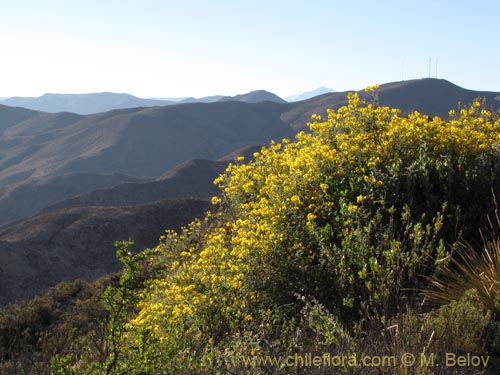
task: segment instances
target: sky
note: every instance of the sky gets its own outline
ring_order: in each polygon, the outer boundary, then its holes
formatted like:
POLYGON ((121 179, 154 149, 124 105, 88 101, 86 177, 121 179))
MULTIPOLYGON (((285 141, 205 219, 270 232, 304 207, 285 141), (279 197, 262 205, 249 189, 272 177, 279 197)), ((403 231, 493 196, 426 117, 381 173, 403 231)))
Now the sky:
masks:
POLYGON ((443 78, 465 88, 476 90, 500 91, 500 28, 498 24, 500 0, 418 0, 299 1, 293 0, 231 0, 182 1, 158 0, 1 0, 0 5, 0 97, 21 96, 37 96, 47 93, 125 92, 141 97, 201 97, 211 95, 235 95, 263 88, 284 98, 325 85, 337 91, 358 90, 373 84, 428 77, 443 78))

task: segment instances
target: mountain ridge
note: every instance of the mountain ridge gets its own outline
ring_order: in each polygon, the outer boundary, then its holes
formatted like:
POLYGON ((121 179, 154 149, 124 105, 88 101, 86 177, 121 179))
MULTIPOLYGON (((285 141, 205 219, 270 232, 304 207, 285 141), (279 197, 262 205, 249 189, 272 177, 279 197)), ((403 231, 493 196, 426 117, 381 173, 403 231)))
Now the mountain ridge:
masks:
POLYGON ((281 98, 275 94, 265 90, 255 90, 245 94, 241 94, 233 96, 226 96, 219 99, 218 102, 234 101, 250 103, 257 103, 267 101, 283 104, 287 103, 287 101, 281 98))
MULTIPOLYGON (((183 104, 170 106, 117 110, 85 116, 77 121, 68 120, 56 128, 51 127, 47 131, 19 137, 21 124, 9 124, 0 140, 0 185, 19 182, 29 177, 70 173, 103 173, 116 172, 138 177, 158 177, 166 170, 189 159, 202 158, 214 160, 248 144, 266 144, 272 140, 293 136, 293 131, 279 118, 284 110, 283 104, 267 102, 252 104, 230 101, 210 104, 203 103, 183 104)), ((45 124, 40 123, 39 128, 48 128, 45 124)), ((58 114, 46 116, 64 116, 58 114)))
POLYGON ((139 98, 130 94, 105 92, 98 93, 76 94, 60 94, 50 93, 44 94, 38 97, 13 97, 6 99, 0 101, 1 104, 17 107, 22 107, 35 110, 52 113, 63 112, 69 112, 83 115, 97 113, 117 109, 152 106, 161 106, 175 103, 173 102, 150 99, 145 99, 139 98))
POLYGON ((279 103, 283 103, 287 102, 272 93, 264 90, 258 90, 231 97, 232 96, 215 95, 198 98, 191 97, 177 98, 151 98, 147 99, 124 93, 103 92, 97 93, 71 94, 47 93, 37 97, 20 97, 0 98, 0 105, 10 106, 16 108, 24 108, 42 112, 51 113, 68 112, 81 115, 87 115, 105 112, 120 109, 163 106, 192 103, 211 103, 230 100, 251 103, 257 103, 263 101, 271 101, 279 103))
POLYGON ((47 206, 54 204, 59 201, 90 192, 99 189, 108 188, 128 182, 133 182, 146 181, 125 175, 116 173, 99 175, 95 174, 81 173, 74 174, 70 174, 46 177, 34 178, 28 179, 25 183, 0 186, 0 227, 12 221, 31 216, 47 206))
POLYGON ((44 207, 39 213, 43 214, 63 209, 68 209, 76 207, 107 206, 125 206, 143 204, 153 201, 169 199, 208 199, 218 194, 218 188, 213 184, 213 180, 217 177, 226 169, 228 162, 206 160, 208 159, 193 159, 173 168, 157 179, 147 182, 127 182, 110 187, 99 189, 62 200, 44 207))
POLYGON ((316 89, 299 94, 293 95, 285 98, 285 100, 289 102, 293 102, 305 100, 321 95, 328 93, 332 93, 336 92, 335 90, 322 86, 316 89))
POLYGON ((96 206, 122 206, 147 203, 154 200, 195 198, 200 199, 208 199, 221 193, 213 181, 226 170, 227 166, 239 156, 243 156, 247 162, 253 159, 253 153, 260 151, 262 146, 252 145, 235 151, 217 160, 193 159, 180 164, 172 168, 153 181, 137 182, 127 182, 110 187, 96 190, 62 200, 44 207, 40 212, 41 214, 65 208, 96 206))
MULTIPOLYGON (((347 91, 317 96, 304 101, 289 103, 260 102, 253 104, 243 103, 233 100, 210 103, 177 104, 169 106, 122 109, 84 116, 67 113, 51 114, 0 106, 0 185, 16 183, 31 177, 72 173, 107 173, 116 172, 138 177, 156 178, 166 170, 187 160, 198 158, 216 160, 236 149, 251 144, 266 144, 272 139, 291 138, 296 131, 306 130, 312 114, 326 115, 326 108, 336 109, 346 103, 347 91)), ((449 109, 455 108, 458 102, 468 103, 478 96, 484 96, 493 107, 499 107, 500 93, 476 91, 464 89, 445 80, 424 79, 382 84, 378 92, 379 103, 399 108, 407 112, 415 110, 432 115, 446 116, 449 109)), ((363 91, 359 91, 360 96, 369 100, 369 95, 363 91)))
MULTIPOLYGON (((87 218, 84 226, 75 225, 76 230, 86 235, 85 246, 95 246, 95 241, 111 242, 146 225, 147 221, 166 220, 162 212, 152 209, 167 197, 196 197, 205 199, 203 204, 209 207, 207 199, 218 192, 212 181, 238 154, 237 148, 249 161, 260 147, 251 145, 268 144, 272 140, 279 141, 283 138, 293 138, 297 131, 308 130, 306 125, 313 113, 325 116, 326 108, 336 109, 345 104, 347 92, 325 94, 303 101, 291 103, 274 103, 269 101, 252 104, 233 101, 210 103, 181 104, 161 107, 122 109, 84 116, 65 113, 50 114, 19 108, 0 106, 0 183, 31 181, 36 177, 50 180, 56 176, 69 173, 124 173, 137 179, 138 174, 153 180, 145 183, 129 182, 88 192, 50 204, 28 219, 19 219, 0 228, 0 260, 21 275, 24 268, 37 267, 39 257, 47 255, 43 264, 49 264, 50 256, 58 258, 45 247, 57 233, 68 233, 63 229, 75 222, 68 213, 80 212, 87 218), (134 211, 141 219, 124 220, 129 224, 120 227, 124 232, 110 231, 106 238, 100 228, 121 223, 124 213, 134 211), (50 227, 46 229, 47 237, 31 235, 34 228, 40 228, 45 221, 50 227), (33 240, 21 242, 22 238, 33 240)), ((416 110, 431 116, 447 114, 449 109, 456 108, 458 102, 469 103, 477 97, 486 97, 490 106, 500 108, 500 93, 468 90, 444 80, 425 79, 383 84, 378 91, 378 103, 401 108, 404 114, 416 110)), ((78 264, 91 275, 97 253, 86 253, 76 244, 76 248, 83 252, 78 264)), ((31 284, 17 284, 9 279, 0 294, 5 293, 15 299, 16 289, 22 294, 31 284)), ((64 277, 65 262, 58 262, 52 271, 64 277)), ((34 281, 39 276, 44 280, 49 271, 48 267, 40 271, 43 275, 32 276, 34 281)), ((359 95, 369 101, 373 100, 372 94, 359 91, 359 95)), ((151 243, 157 242, 157 235, 148 231, 151 243)))
MULTIPOLYGON (((404 81, 398 81, 381 84, 377 92, 378 104, 398 108, 407 113, 415 111, 432 116, 446 117, 450 109, 457 108, 458 103, 466 104, 471 103, 476 97, 483 97, 487 99, 488 104, 496 109, 500 108, 499 92, 468 90, 443 79, 426 78, 404 81)), ((335 110, 342 106, 347 104, 347 94, 351 92, 357 92, 360 97, 369 101, 373 99, 371 93, 367 93, 363 90, 355 91, 348 91, 325 94, 299 102, 290 103, 291 109, 282 115, 282 120, 296 131, 308 130, 307 125, 313 114, 318 114, 326 118, 326 109, 330 108, 335 110)))

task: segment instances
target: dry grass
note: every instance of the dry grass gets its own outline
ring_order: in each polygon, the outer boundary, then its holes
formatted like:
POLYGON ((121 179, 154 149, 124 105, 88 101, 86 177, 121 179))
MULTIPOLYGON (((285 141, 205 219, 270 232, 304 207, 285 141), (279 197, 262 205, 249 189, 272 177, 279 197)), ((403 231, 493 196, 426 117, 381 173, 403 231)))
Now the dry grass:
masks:
POLYGON ((493 221, 489 218, 489 227, 486 235, 481 233, 482 242, 483 244, 481 249, 477 249, 469 244, 462 244, 459 249, 455 257, 451 261, 448 267, 442 269, 433 277, 430 280, 432 287, 423 292, 427 302, 441 305, 446 304, 459 299, 469 290, 473 290, 480 300, 483 305, 493 312, 499 309, 498 302, 500 295, 500 218, 497 210, 495 210, 495 220, 493 221))

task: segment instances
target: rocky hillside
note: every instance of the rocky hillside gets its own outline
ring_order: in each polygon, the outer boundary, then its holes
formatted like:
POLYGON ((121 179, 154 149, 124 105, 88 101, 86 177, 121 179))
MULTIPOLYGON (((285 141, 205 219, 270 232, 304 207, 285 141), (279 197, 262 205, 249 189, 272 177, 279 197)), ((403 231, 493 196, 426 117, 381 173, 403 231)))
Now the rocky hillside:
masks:
POLYGON ((165 229, 177 229, 187 224, 197 217, 201 217, 208 208, 210 202, 198 200, 182 200, 180 201, 160 201, 141 205, 122 207, 81 207, 62 210, 32 217, 0 229, 0 305, 31 297, 62 281, 81 279, 94 279, 109 273, 118 271, 121 265, 115 255, 114 241, 134 239, 136 250, 154 246, 158 243, 158 239, 165 229))

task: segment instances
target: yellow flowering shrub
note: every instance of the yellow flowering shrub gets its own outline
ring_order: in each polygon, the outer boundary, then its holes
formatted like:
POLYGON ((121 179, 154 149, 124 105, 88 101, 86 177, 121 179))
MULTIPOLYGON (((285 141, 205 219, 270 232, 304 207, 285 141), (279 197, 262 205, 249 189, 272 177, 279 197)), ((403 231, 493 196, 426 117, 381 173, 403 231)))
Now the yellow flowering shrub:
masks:
POLYGON ((456 226, 471 232, 478 226, 475 222, 468 223, 477 207, 487 207, 490 189, 499 187, 499 167, 500 119, 479 101, 456 112, 451 110, 449 119, 431 118, 416 112, 404 114, 399 110, 364 102, 357 94, 349 94, 347 105, 335 111, 329 109, 326 120, 314 115, 308 133, 300 132, 293 141, 286 139, 263 148, 249 164, 237 159, 216 181, 223 193, 221 198, 214 198, 215 212, 203 222, 197 222, 180 234, 170 232, 161 242, 151 262, 161 265, 162 270, 143 292, 137 314, 128 324, 130 347, 164 369, 167 363, 170 373, 202 373, 226 356, 228 349, 245 335, 251 335, 255 341, 239 351, 264 350, 255 337, 274 334, 272 328, 264 329, 263 317, 274 311, 287 311, 281 322, 297 317, 301 305, 299 296, 317 301, 348 324, 361 319, 372 319, 382 322, 405 302, 406 288, 420 285, 420 275, 446 256, 445 241, 449 243, 457 240, 456 226), (151 345, 144 350, 145 336, 151 345))

